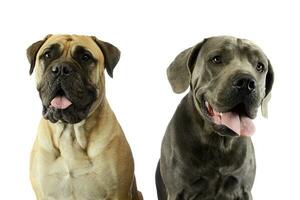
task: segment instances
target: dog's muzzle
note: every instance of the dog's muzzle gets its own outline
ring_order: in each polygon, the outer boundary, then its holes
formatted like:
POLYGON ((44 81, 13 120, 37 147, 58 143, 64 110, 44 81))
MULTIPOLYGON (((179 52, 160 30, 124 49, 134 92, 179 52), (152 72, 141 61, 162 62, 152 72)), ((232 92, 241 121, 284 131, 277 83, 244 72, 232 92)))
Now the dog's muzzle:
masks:
POLYGON ((88 78, 86 73, 80 71, 80 67, 75 64, 68 62, 63 62, 52 65, 48 70, 45 75, 45 79, 43 80, 39 90, 43 105, 43 116, 47 119, 54 123, 60 120, 67 123, 77 123, 84 119, 88 115, 90 107, 96 99, 97 94, 95 86, 91 84, 88 78))

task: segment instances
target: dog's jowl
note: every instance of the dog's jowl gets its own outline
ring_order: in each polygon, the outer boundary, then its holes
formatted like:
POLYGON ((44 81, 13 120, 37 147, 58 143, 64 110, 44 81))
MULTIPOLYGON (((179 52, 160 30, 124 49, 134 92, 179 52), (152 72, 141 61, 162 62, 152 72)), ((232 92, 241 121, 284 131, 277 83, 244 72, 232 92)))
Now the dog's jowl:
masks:
POLYGON ((263 115, 267 117, 267 103, 270 97, 274 76, 272 67, 269 60, 260 48, 248 40, 225 36, 208 38, 179 54, 171 64, 167 71, 168 78, 174 92, 181 93, 190 88, 190 90, 182 100, 168 126, 162 143, 160 160, 157 167, 156 176, 158 200, 252 200, 251 190, 254 182, 256 168, 254 150, 250 137, 255 131, 254 119, 260 106, 263 115))
POLYGON ((42 102, 43 112, 43 117, 40 122, 36 139, 32 150, 30 166, 30 176, 33 188, 38 200, 102 200, 106 199, 123 200, 142 200, 142 195, 137 190, 135 182, 133 160, 130 148, 119 124, 105 97, 105 90, 104 69, 112 77, 114 68, 119 60, 120 52, 116 47, 109 43, 100 40, 95 37, 72 35, 49 35, 44 39, 34 43, 27 49, 27 56, 31 65, 30 74, 34 72, 38 91, 42 102))

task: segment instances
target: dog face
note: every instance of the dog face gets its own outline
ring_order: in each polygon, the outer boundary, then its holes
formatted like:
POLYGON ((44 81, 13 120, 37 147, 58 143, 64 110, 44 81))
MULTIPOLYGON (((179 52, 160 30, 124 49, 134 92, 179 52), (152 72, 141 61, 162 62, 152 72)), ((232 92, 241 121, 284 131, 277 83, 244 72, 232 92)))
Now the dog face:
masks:
POLYGON ((54 123, 60 121, 67 123, 77 123, 86 118, 91 111, 99 105, 105 94, 104 69, 106 68, 108 74, 112 77, 114 68, 118 61, 120 56, 120 51, 112 45, 106 42, 101 41, 94 37, 73 35, 48 35, 45 39, 32 44, 27 50, 28 59, 31 64, 30 75, 34 70, 37 86, 43 106, 43 117, 54 123))
POLYGON ((270 95, 274 77, 272 67, 268 59, 259 47, 247 40, 226 36, 214 37, 206 39, 202 42, 178 55, 168 69, 168 77, 174 91, 178 93, 183 92, 190 84, 196 107, 204 119, 210 122, 210 126, 221 135, 227 135, 236 136, 236 135, 249 136, 256 130, 252 121, 256 116, 258 107, 262 104, 262 111, 264 116, 268 115, 266 105, 270 95))

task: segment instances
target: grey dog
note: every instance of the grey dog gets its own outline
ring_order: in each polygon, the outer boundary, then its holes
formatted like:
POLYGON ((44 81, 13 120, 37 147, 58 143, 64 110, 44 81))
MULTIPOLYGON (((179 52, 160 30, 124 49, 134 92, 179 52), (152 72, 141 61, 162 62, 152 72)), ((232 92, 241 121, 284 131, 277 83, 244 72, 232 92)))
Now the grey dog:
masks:
POLYGON ((252 200, 251 191, 255 177, 256 165, 253 145, 250 136, 255 132, 255 127, 252 121, 256 116, 258 107, 261 106, 263 116, 267 117, 267 103, 270 98, 274 77, 273 70, 269 60, 259 47, 247 40, 226 36, 208 38, 179 54, 171 64, 166 72, 174 93, 182 93, 190 86, 190 91, 182 100, 168 126, 162 144, 161 155, 156 172, 156 185, 159 200, 252 200))

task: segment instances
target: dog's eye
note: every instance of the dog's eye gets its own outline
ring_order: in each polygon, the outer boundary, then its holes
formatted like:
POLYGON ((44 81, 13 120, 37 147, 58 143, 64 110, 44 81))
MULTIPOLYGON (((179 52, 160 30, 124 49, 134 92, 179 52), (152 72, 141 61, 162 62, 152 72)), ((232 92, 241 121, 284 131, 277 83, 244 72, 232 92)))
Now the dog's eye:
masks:
POLYGON ((81 56, 81 60, 83 60, 85 62, 89 61, 91 59, 91 55, 87 53, 85 53, 81 56))
POLYGON ((263 72, 265 68, 264 64, 260 62, 258 62, 256 66, 256 70, 259 72, 263 72))
POLYGON ((212 63, 214 64, 218 64, 222 63, 222 59, 221 56, 217 55, 219 56, 214 56, 211 60, 212 63))
POLYGON ((44 59, 47 60, 51 59, 52 58, 51 53, 50 51, 46 51, 44 54, 44 59))

